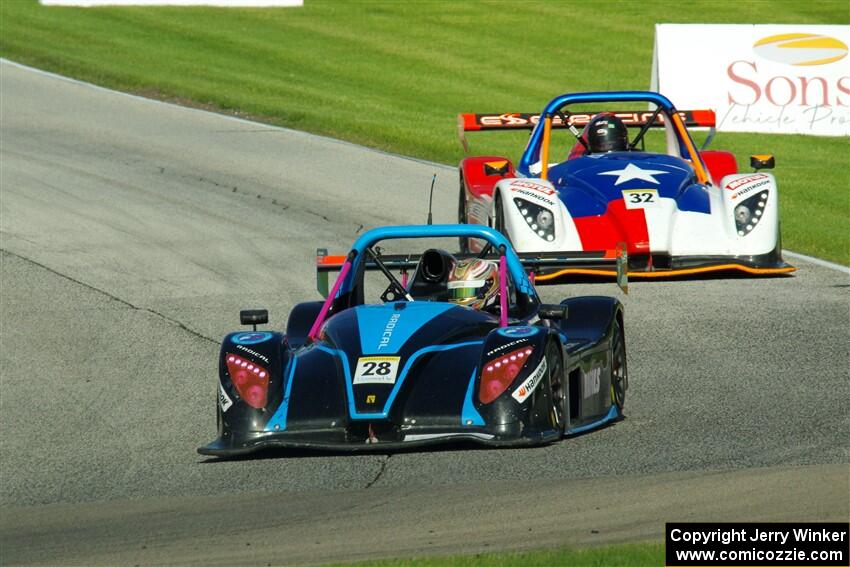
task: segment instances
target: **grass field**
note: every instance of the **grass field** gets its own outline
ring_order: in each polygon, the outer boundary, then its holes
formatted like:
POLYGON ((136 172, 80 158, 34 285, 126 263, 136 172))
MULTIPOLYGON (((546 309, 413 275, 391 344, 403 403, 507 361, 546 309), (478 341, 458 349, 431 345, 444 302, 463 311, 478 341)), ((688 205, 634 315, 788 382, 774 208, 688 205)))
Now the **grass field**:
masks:
MULTIPOLYGON (((566 2, 334 2, 306 0, 304 8, 273 10, 230 10, 187 8, 44 8, 34 0, 1 0, 0 5, 0 56, 116 89, 242 115, 291 128, 318 133, 389 151, 454 165, 463 155, 455 133, 458 112, 538 111, 553 95, 566 91, 648 88, 655 22, 750 23, 850 23, 847 1, 742 2, 576 1, 566 2)), ((781 197, 783 243, 786 248, 850 265, 850 138, 720 134, 712 147, 735 151, 743 168, 750 153, 775 153, 781 197)), ((378 562, 357 565, 428 567, 435 565, 506 565, 539 566, 663 565, 663 546, 659 543, 589 549, 378 562)), ((519 156, 526 134, 479 135, 470 138, 474 152, 519 156)))
POLYGON ((664 546, 660 543, 642 543, 640 544, 625 544, 577 550, 571 549, 558 549, 521 553, 465 555, 448 557, 385 560, 359 563, 346 563, 347 567, 539 567, 567 566, 572 567, 656 567, 664 565, 664 546))
MULTIPOLYGON (((845 1, 795 2, 706 2, 680 3, 651 1, 567 2, 330 2, 311 0, 297 9, 119 8, 80 9, 40 7, 35 0, 6 0, 0 3, 0 54, 17 61, 114 88, 255 117, 263 121, 340 138, 385 150, 454 165, 463 155, 455 133, 457 112, 536 111, 555 94, 572 90, 643 89, 649 86, 654 22, 849 23, 850 12, 845 1)), ((850 138, 721 134, 712 147, 735 150, 744 167, 750 153, 772 152, 776 155, 785 248, 850 265, 850 138)), ((481 134, 471 140, 475 153, 491 152, 517 157, 523 144, 520 136, 481 134)))

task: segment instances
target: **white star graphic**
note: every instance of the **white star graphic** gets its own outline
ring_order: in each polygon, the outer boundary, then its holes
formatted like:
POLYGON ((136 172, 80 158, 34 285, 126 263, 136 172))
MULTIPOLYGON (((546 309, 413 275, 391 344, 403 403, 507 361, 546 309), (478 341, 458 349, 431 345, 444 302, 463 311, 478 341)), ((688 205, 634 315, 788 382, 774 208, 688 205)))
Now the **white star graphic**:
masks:
POLYGON ((615 182, 615 186, 630 180, 638 179, 656 184, 660 184, 653 176, 668 173, 667 171, 658 170, 642 169, 630 163, 623 169, 604 172, 599 173, 598 175, 603 175, 618 176, 615 182))

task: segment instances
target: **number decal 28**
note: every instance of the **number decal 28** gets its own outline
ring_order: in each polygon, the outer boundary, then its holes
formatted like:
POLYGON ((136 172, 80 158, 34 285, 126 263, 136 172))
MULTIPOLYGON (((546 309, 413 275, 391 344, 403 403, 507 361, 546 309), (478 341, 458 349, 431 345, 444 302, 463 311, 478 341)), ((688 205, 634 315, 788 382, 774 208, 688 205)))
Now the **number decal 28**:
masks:
POLYGON ((362 357, 358 359, 353 379, 353 385, 364 384, 394 384, 396 380, 397 376, 400 357, 380 356, 372 356, 370 357, 362 357))
POLYGON ((391 361, 382 361, 380 362, 369 360, 364 362, 364 367, 365 369, 361 376, 370 376, 377 375, 384 376, 389 374, 391 370, 391 361))

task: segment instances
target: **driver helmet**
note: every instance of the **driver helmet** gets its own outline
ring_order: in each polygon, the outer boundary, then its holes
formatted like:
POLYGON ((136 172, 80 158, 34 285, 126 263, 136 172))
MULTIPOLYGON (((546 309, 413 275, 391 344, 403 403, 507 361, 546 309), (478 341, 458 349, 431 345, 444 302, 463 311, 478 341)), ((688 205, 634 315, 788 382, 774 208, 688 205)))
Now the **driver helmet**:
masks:
POLYGON ((627 128, 622 120, 609 113, 595 115, 588 124, 587 128, 589 149, 591 153, 605 153, 615 151, 624 151, 628 150, 629 141, 627 128))
POLYGON ((475 309, 483 309, 496 304, 499 292, 499 270, 496 262, 477 258, 459 260, 450 272, 447 285, 449 294, 449 301, 454 304, 466 306, 475 309))

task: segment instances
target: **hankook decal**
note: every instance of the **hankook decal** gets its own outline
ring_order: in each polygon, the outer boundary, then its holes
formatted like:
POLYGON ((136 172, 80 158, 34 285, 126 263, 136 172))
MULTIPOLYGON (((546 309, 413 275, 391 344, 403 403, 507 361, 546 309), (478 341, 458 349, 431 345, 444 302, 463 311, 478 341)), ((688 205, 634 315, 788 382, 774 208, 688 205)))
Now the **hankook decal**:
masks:
POLYGON ((529 378, 524 381, 512 394, 512 396, 517 402, 522 403, 532 394, 542 381, 547 369, 547 365, 545 357, 541 361, 541 362, 529 378))

